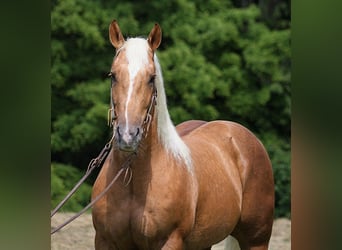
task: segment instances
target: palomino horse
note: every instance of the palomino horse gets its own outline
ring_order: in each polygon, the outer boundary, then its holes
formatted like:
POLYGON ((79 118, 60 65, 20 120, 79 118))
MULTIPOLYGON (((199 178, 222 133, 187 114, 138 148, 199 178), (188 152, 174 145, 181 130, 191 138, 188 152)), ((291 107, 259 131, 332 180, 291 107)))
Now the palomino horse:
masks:
POLYGON ((208 249, 231 234, 238 240, 241 249, 267 249, 272 229, 274 205, 274 184, 270 160, 262 144, 249 130, 234 122, 222 121, 205 122, 201 121, 187 121, 175 127, 171 121, 167 107, 161 68, 155 53, 161 42, 161 27, 156 23, 147 39, 138 38, 124 39, 117 22, 113 21, 109 27, 109 35, 111 43, 117 49, 111 68, 111 94, 113 133, 114 133, 113 146, 93 187, 93 199, 107 186, 122 167, 128 157, 134 156, 131 162, 127 176, 122 175, 102 198, 94 205, 92 213, 94 226, 96 231, 95 248, 99 250, 114 249, 126 250, 133 249, 194 249, 208 249))

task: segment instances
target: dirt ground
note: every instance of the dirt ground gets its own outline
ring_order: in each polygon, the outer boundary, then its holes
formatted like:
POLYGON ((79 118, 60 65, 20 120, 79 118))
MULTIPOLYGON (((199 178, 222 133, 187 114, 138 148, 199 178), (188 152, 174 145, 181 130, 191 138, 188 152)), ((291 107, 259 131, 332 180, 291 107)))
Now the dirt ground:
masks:
MULTIPOLYGON (((58 232, 51 236, 51 250, 94 250, 94 231, 90 214, 84 214, 58 232)), ((291 222, 289 219, 281 218, 274 221, 273 230, 269 250, 291 250, 291 222)), ((51 226, 54 227, 62 223, 73 215, 72 213, 57 213, 53 218, 51 222, 51 226)), ((211 249, 215 250, 224 250, 223 243, 224 242, 220 242, 211 249)))

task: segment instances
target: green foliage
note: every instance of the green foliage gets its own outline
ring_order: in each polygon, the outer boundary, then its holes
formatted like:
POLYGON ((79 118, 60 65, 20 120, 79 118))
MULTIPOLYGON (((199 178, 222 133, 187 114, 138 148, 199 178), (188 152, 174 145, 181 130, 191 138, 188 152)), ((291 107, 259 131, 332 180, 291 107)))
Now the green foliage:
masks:
MULTIPOLYGON (((62 199, 69 193, 76 183, 80 180, 83 175, 79 170, 74 167, 66 165, 60 164, 51 164, 51 208, 55 208, 62 199)), ((69 199, 61 209, 61 211, 80 211, 84 207, 90 202, 91 187, 88 183, 83 183, 80 187, 78 191, 69 199)))
POLYGON ((106 129, 105 123, 107 116, 108 105, 102 102, 106 98, 106 94, 109 93, 109 87, 105 81, 97 80, 80 83, 75 85, 73 89, 69 89, 65 94, 65 96, 78 105, 68 113, 62 114, 59 117, 53 124, 53 130, 59 133, 53 133, 51 137, 51 144, 53 149, 57 152, 65 150, 69 150, 71 153, 79 151, 88 144, 97 140, 98 138, 105 137, 106 129))
POLYGON ((275 4, 271 1, 214 0, 210 1, 197 0, 193 1, 183 0, 133 1, 121 0, 113 2, 86 0, 61 0, 52 2, 51 25, 51 53, 52 123, 51 148, 53 161, 83 167, 98 152, 110 135, 110 131, 106 125, 109 105, 109 80, 107 76, 114 54, 114 49, 108 40, 108 26, 112 19, 117 19, 125 37, 146 36, 156 22, 160 23, 163 30, 163 39, 158 54, 162 68, 170 113, 175 124, 191 119, 213 120, 218 119, 231 120, 241 123, 259 136, 266 146, 273 164, 276 185, 276 198, 277 216, 290 215, 290 152, 291 82, 290 19, 290 1, 279 1, 275 4))
POLYGON ((264 135, 261 139, 265 146, 268 150, 269 155, 272 161, 274 178, 275 184, 275 204, 276 208, 275 215, 277 217, 290 217, 291 201, 291 181, 290 158, 290 153, 289 155, 290 148, 290 144, 287 142, 275 136, 274 134, 269 133, 264 135))

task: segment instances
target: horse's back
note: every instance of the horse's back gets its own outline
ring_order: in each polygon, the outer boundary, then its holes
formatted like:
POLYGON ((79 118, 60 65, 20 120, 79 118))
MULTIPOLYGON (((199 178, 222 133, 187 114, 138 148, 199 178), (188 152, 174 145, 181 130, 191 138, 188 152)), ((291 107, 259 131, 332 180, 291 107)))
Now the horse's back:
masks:
MULTIPOLYGON (((191 150, 194 161, 194 167, 199 184, 202 193, 207 193, 206 201, 199 200, 203 213, 216 213, 220 214, 223 210, 228 216, 229 221, 225 224, 231 224, 231 228, 225 228, 221 230, 236 236, 241 241, 261 241, 268 242, 271 232, 273 220, 274 198, 274 186, 272 168, 267 152, 262 144, 253 133, 241 125, 233 122, 225 121, 215 121, 204 123, 189 132, 182 137, 191 150), (208 202, 215 202, 215 207, 208 202), (212 196, 212 200, 207 199, 212 196)), ((215 216, 200 215, 199 221, 204 224, 206 219, 213 221, 215 216)), ((254 244, 254 242, 246 242, 246 244, 254 244)))
POLYGON ((206 121, 200 120, 191 120, 183 122, 178 125, 177 125, 176 129, 178 133, 181 137, 186 135, 193 131, 195 129, 207 123, 206 121))
POLYGON ((213 121, 211 122, 195 121, 195 123, 189 123, 195 128, 183 134, 183 138, 189 146, 199 151, 205 151, 209 148, 203 146, 213 147, 220 151, 220 153, 227 157, 228 162, 233 161, 241 173, 243 187, 249 177, 248 169, 253 169, 254 174, 258 175, 267 173, 267 176, 262 177, 271 177, 269 181, 273 184, 273 179, 271 163, 267 153, 263 145, 257 137, 249 130, 243 126, 237 123, 228 121, 213 121))

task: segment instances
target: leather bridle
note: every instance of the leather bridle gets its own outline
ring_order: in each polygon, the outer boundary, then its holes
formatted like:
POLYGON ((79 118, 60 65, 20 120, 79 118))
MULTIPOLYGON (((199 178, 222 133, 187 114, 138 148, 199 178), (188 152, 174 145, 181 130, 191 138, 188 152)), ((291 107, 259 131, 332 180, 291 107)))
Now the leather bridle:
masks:
POLYGON ((152 120, 153 117, 152 116, 154 109, 154 108, 157 103, 157 89, 154 82, 153 84, 153 91, 150 103, 146 113, 146 115, 142 125, 143 131, 143 138, 147 136, 152 120))
MULTIPOLYGON (((145 117, 142 124, 143 134, 142 138, 144 138, 147 136, 149 128, 151 124, 153 115, 154 107, 157 103, 157 89, 155 84, 153 81, 153 90, 149 106, 148 106, 145 117)), ((115 110, 115 106, 112 94, 113 83, 111 83, 110 98, 110 103, 111 107, 108 111, 108 125, 113 128, 114 134, 114 138, 115 136, 115 132, 117 125, 116 121, 118 117, 116 114, 115 110)))

